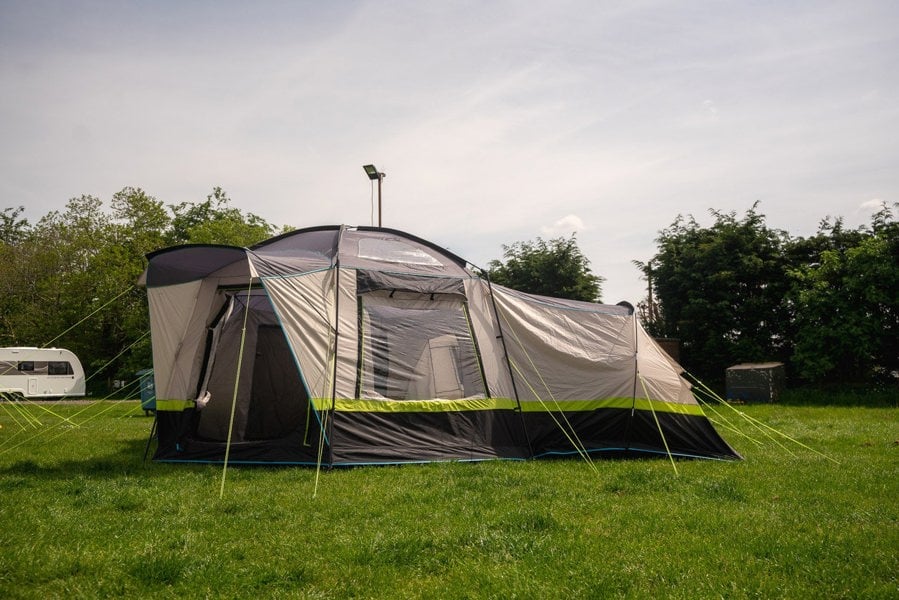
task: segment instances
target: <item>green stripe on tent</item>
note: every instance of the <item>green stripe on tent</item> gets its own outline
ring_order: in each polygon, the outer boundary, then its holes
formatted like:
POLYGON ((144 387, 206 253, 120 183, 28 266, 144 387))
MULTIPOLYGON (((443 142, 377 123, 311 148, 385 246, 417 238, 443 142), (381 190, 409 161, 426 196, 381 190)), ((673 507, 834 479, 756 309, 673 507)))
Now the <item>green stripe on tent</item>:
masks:
POLYGON ((676 413, 700 416, 704 415, 701 406, 697 404, 684 404, 639 398, 635 400, 631 398, 607 398, 591 400, 564 400, 522 401, 522 412, 544 412, 548 411, 583 412, 609 408, 620 409, 628 409, 633 408, 637 410, 676 413))
MULTIPOLYGON (((337 412, 390 412, 394 413, 403 412, 453 412, 491 410, 511 410, 516 408, 515 400, 500 398, 471 398, 450 400, 444 399, 416 400, 366 399, 338 399, 333 403, 337 412)), ((317 410, 327 410, 331 408, 332 400, 328 399, 314 399, 314 405, 317 410)))
MULTIPOLYGON (((495 410, 517 410, 518 404, 514 399, 504 398, 474 398, 449 400, 443 399, 421 400, 361 399, 345 399, 315 398, 313 402, 315 409, 321 411, 331 410, 332 401, 336 412, 357 412, 380 413, 453 412, 495 410)), ((681 404, 655 400, 624 398, 607 398, 591 400, 521 401, 522 412, 586 412, 602 409, 629 409, 633 407, 637 410, 663 412, 699 416, 704 414, 699 404, 681 404)))
POLYGON ((195 404, 195 400, 164 400, 156 399, 156 411, 182 412, 190 408, 194 408, 195 404))

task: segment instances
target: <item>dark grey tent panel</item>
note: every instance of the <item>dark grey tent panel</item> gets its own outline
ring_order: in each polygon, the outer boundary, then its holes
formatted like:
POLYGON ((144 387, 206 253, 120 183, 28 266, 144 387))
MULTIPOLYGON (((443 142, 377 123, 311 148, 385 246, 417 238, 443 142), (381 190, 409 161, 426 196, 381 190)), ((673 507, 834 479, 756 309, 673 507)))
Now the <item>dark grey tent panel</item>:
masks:
POLYGON ((147 256, 149 263, 146 275, 146 286, 151 287, 165 286, 202 279, 235 265, 239 268, 247 263, 246 249, 229 246, 202 245, 183 245, 157 251, 147 256))

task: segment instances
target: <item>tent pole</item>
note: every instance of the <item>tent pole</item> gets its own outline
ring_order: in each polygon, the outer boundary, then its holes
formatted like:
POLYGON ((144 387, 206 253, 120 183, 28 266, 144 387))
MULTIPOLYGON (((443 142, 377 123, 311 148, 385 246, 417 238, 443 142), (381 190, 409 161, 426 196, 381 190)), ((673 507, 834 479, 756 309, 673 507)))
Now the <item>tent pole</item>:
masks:
POLYGON ((338 365, 339 329, 340 319, 340 289, 341 275, 340 250, 346 227, 342 225, 339 230, 336 242, 337 251, 335 254, 334 264, 335 274, 335 313, 334 336, 333 356, 331 417, 328 422, 328 464, 329 468, 333 467, 334 453, 333 446, 334 442, 333 433, 333 424, 336 414, 336 388, 338 365))
POLYGON ((340 288, 341 270, 338 257, 335 267, 335 319, 334 332, 333 355, 332 380, 331 385, 332 390, 331 405, 331 415, 328 421, 328 439, 331 443, 328 444, 328 464, 329 468, 333 467, 334 454, 333 447, 333 424, 336 414, 336 388, 338 364, 339 329, 340 317, 340 288))
POLYGON ((639 374, 638 367, 639 354, 638 339, 638 325, 636 312, 632 313, 634 324, 633 330, 634 336, 634 374, 632 392, 632 406, 627 421, 624 438, 624 450, 626 453, 630 451, 630 440, 631 428, 634 417, 636 402, 637 387, 639 374))
POLYGON ((148 454, 150 449, 151 443, 155 436, 157 431, 157 426, 158 414, 154 413, 154 419, 144 452, 143 461, 146 462, 148 454))

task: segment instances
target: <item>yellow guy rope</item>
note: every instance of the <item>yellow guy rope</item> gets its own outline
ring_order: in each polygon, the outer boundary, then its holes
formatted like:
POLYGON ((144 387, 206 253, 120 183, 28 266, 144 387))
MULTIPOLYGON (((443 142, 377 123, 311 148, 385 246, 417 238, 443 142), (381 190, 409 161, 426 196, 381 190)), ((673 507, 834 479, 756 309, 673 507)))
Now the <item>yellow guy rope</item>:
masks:
POLYGON ((637 375, 639 379, 655 422, 663 442, 664 446, 676 475, 679 475, 679 473, 661 426, 653 406, 653 402, 646 387, 644 379, 638 370, 637 375))
POLYGON ((240 376, 246 336, 246 329, 251 300, 250 296, 252 289, 252 282, 253 278, 251 273, 248 288, 239 349, 237 369, 233 391, 232 401, 227 439, 220 490, 220 499, 223 499, 227 469, 230 452, 238 392, 239 388, 240 376))
POLYGON ((510 365, 519 375, 538 401, 582 458, 598 473, 597 469, 585 446, 578 437, 574 428, 571 424, 558 401, 555 397, 531 358, 525 346, 518 337, 514 329, 506 316, 497 311, 505 322, 512 337, 524 354, 556 408, 565 424, 560 423, 549 406, 544 401, 527 379, 518 366, 509 358, 510 365))
POLYGON ((721 404, 725 405, 752 425, 764 433, 773 441, 783 448, 786 449, 782 444, 766 433, 766 429, 793 443, 818 455, 836 464, 841 464, 837 460, 795 439, 755 418, 748 415, 733 406, 710 389, 697 378, 688 372, 684 371, 694 380, 712 397, 721 404))
MULTIPOLYGON (((47 435, 52 431, 65 423, 69 423, 72 427, 79 427, 115 408, 117 404, 112 402, 105 408, 87 417, 80 422, 76 423, 73 419, 97 405, 101 402, 108 400, 111 396, 118 392, 112 392, 106 397, 94 402, 89 402, 85 407, 71 415, 67 418, 52 411, 48 411, 60 420, 37 432, 16 444, 7 448, 5 446, 13 440, 15 436, 10 438, 0 445, 0 455, 13 450, 39 437, 47 435)), ((42 441, 47 443, 63 435, 66 431, 64 430, 42 441)), ((137 404, 126 412, 124 416, 132 412, 141 405, 137 404)), ((139 382, 138 378, 125 387, 130 387, 139 382)), ((30 417, 36 421, 36 417, 30 417)), ((24 414, 28 414, 26 410, 24 414)))
POLYGON ((132 290, 135 287, 132 285, 104 304, 83 318, 55 337, 44 344, 43 347, 47 347, 56 341, 64 335, 114 302, 124 295, 132 290))

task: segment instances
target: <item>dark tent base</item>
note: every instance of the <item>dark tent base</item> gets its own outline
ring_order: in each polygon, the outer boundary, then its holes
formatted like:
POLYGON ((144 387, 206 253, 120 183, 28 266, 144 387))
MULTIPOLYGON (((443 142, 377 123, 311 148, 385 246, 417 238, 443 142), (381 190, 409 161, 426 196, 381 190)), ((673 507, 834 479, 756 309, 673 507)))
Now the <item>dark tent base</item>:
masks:
MULTIPOLYGON (((506 410, 457 412, 388 413, 339 412, 332 421, 320 412, 306 430, 297 430, 274 440, 232 441, 228 461, 233 464, 262 464, 343 466, 508 459, 561 458, 580 455, 576 442, 594 458, 674 457, 731 460, 742 458, 718 434, 705 417, 679 414, 622 409, 601 409, 592 412, 558 413, 522 413, 506 410), (319 418, 327 424, 326 443, 319 458, 319 418), (658 429, 664 430, 664 441, 658 429)), ((154 460, 165 462, 192 462, 221 463, 225 460, 226 441, 203 439, 196 435, 196 411, 190 410, 180 413, 159 412, 159 438, 154 460)))

